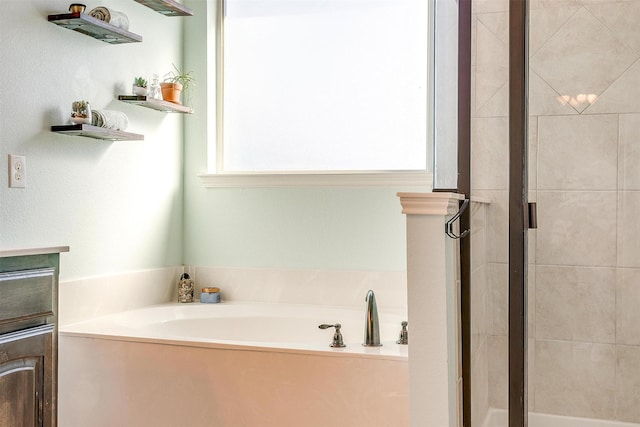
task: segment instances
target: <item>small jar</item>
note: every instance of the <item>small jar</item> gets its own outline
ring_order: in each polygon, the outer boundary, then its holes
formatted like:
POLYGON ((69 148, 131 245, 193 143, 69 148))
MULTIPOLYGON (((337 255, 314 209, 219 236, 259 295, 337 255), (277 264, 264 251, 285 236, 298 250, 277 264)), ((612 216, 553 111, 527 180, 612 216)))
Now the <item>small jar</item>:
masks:
POLYGON ((178 301, 181 303, 192 303, 194 300, 194 283, 187 272, 181 275, 178 285, 178 301))
POLYGON ((80 100, 82 101, 76 101, 72 103, 72 110, 70 119, 73 124, 92 124, 92 114, 90 105, 88 101, 80 100))
POLYGON ((220 303, 220 292, 219 288, 215 287, 206 287, 201 289, 200 303, 220 303))

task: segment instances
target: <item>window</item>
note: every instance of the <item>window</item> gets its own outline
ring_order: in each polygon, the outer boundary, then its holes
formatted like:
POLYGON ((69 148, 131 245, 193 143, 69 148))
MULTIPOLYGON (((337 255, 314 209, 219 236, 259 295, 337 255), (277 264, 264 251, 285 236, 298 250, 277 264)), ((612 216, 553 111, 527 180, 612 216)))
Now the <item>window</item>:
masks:
POLYGON ((215 165, 216 172, 222 174, 254 173, 273 174, 403 172, 424 174, 430 170, 431 120, 431 32, 429 2, 424 0, 225 0, 222 24, 222 73, 219 77, 218 96, 222 97, 215 165))

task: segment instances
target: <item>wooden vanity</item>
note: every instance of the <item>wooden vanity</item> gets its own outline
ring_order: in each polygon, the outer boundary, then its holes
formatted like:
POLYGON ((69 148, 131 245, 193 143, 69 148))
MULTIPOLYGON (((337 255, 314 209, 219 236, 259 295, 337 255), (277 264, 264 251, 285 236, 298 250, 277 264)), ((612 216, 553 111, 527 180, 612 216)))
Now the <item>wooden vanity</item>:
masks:
POLYGON ((57 425, 57 330, 59 253, 69 251, 68 247, 45 248, 10 250, 0 250, 0 427, 37 426, 48 427, 57 425))

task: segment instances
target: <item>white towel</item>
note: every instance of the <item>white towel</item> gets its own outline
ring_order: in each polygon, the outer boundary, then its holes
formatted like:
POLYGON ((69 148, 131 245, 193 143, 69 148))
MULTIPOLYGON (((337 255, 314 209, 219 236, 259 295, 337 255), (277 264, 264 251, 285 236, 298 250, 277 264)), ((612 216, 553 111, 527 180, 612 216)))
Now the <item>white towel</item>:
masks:
POLYGON ((103 6, 92 9, 89 13, 89 15, 95 18, 125 30, 129 30, 129 20, 126 14, 103 6))
POLYGON ((123 113, 119 111, 105 110, 92 110, 92 125, 109 129, 124 131, 128 125, 128 117, 123 113))

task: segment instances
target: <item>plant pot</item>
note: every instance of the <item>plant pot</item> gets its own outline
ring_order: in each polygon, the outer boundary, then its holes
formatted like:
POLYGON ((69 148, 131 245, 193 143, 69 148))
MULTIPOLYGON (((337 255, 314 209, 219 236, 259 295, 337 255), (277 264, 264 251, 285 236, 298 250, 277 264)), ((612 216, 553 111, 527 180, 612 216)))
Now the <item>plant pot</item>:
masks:
POLYGON ((179 83, 164 82, 160 84, 162 93, 163 100, 171 102, 178 104, 181 104, 180 99, 181 93, 183 86, 179 83))
POLYGON ((147 88, 134 85, 133 84, 132 91, 134 95, 140 95, 145 96, 149 93, 148 92, 147 88))

